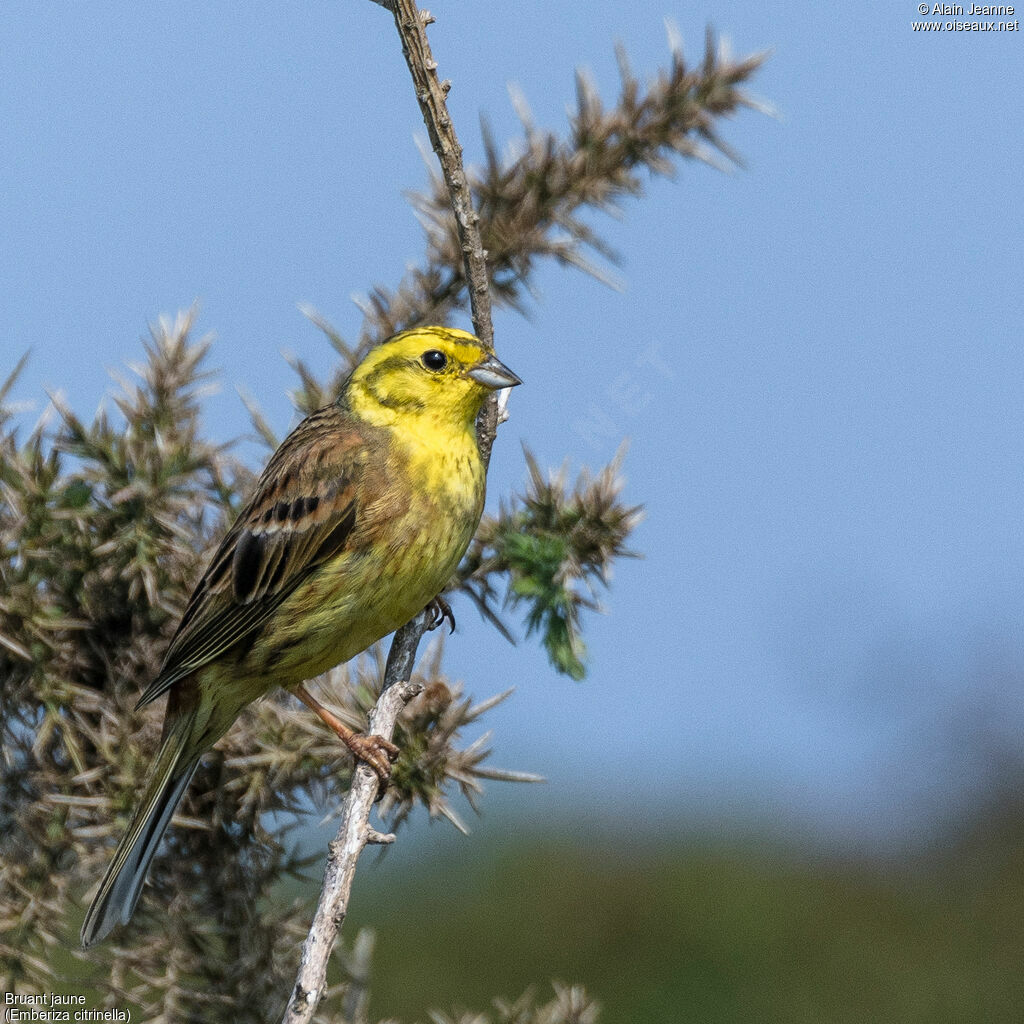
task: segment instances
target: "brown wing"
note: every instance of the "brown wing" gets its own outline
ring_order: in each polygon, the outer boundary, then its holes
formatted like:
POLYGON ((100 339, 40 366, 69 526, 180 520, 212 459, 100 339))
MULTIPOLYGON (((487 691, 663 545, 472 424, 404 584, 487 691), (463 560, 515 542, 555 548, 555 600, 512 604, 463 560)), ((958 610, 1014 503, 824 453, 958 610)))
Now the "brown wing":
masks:
POLYGON ((160 671, 137 703, 139 708, 157 698, 173 684, 219 656, 264 624, 276 609, 315 568, 345 548, 359 515, 357 498, 368 453, 363 433, 339 408, 331 407, 312 414, 296 428, 275 452, 259 480, 254 493, 219 546, 190 599, 160 671))

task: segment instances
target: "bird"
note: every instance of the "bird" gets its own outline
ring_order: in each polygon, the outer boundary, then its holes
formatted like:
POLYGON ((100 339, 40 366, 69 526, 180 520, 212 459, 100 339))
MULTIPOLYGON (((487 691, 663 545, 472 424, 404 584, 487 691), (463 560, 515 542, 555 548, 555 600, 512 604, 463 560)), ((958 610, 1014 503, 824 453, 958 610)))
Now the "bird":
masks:
POLYGON ((484 507, 486 468, 476 439, 476 418, 489 394, 522 383, 475 335, 454 328, 427 326, 404 331, 373 347, 346 379, 335 401, 307 416, 274 451, 248 500, 213 553, 184 610, 159 671, 137 702, 137 710, 168 694, 161 743, 144 792, 85 917, 80 940, 86 948, 105 938, 117 923, 127 924, 139 899, 151 861, 202 756, 224 734, 247 705, 280 686, 296 695, 386 782, 399 749, 382 738, 353 732, 308 692, 305 682, 352 658, 432 604, 450 617, 441 595, 474 535, 484 507))

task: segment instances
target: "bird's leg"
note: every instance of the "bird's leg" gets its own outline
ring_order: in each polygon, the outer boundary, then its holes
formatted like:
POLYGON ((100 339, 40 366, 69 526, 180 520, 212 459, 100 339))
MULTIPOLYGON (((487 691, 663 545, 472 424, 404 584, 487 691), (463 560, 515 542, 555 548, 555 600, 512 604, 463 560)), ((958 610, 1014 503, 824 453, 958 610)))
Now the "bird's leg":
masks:
POLYGON ((333 731, 337 734, 357 759, 366 763, 375 771, 383 787, 387 784, 391 770, 391 763, 396 760, 400 752, 397 746, 377 735, 368 735, 359 733, 345 725, 328 709, 321 704, 307 691, 302 684, 292 691, 308 707, 333 731))
POLYGON ((440 626, 447 620, 450 624, 450 634, 454 633, 456 624, 452 609, 442 595, 438 595, 426 606, 430 613, 430 619, 427 624, 427 629, 432 631, 440 626))

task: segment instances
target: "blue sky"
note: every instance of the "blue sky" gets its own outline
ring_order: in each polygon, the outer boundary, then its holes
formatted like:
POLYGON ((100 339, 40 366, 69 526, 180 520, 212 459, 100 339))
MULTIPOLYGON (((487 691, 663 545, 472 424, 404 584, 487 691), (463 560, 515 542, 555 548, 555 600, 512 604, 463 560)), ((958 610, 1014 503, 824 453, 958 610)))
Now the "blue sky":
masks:
MULTIPOLYGON (((431 38, 468 160, 480 159, 478 113, 486 113, 499 140, 517 134, 508 83, 519 86, 541 127, 563 127, 576 64, 587 68, 610 103, 617 83, 612 44, 622 40, 641 78, 667 61, 666 17, 696 60, 709 22, 741 53, 773 49, 752 90, 778 108, 778 119, 747 112, 723 128, 747 166, 729 175, 692 163, 624 207, 624 219, 594 218, 621 257, 621 292, 552 266, 540 271, 531 319, 497 316, 498 352, 523 377, 492 463, 492 499, 523 480, 522 439, 546 462, 601 465, 628 436, 628 498, 648 508, 634 543, 645 559, 619 565, 604 615, 587 620, 592 674, 582 686, 557 677, 530 642, 508 650, 463 603, 447 664, 479 696, 515 684, 519 693, 493 719, 498 762, 547 774, 552 784, 523 794, 531 814, 554 810, 570 798, 595 815, 612 802, 644 820, 678 814, 748 816, 845 838, 896 833, 954 804, 958 785, 977 765, 967 740, 992 733, 1016 751, 1024 625, 1022 239, 1020 96, 1024 91, 1022 34, 915 34, 916 4, 595 3, 572 22, 543 2, 506 8, 439 4, 431 38)), ((60 389, 77 411, 90 414, 109 385, 108 371, 137 358, 148 321, 198 302, 224 387, 206 406, 210 433, 225 440, 248 430, 238 387, 253 395, 280 433, 290 424, 288 351, 327 373, 332 352, 296 307, 308 302, 350 335, 361 321, 352 299, 377 282, 393 284, 422 251, 421 232, 401 192, 423 184, 422 124, 387 12, 363 3, 224 4, 8 3, 0 17, 1 351, 6 365, 32 351, 16 396, 42 410, 44 389, 60 389)))

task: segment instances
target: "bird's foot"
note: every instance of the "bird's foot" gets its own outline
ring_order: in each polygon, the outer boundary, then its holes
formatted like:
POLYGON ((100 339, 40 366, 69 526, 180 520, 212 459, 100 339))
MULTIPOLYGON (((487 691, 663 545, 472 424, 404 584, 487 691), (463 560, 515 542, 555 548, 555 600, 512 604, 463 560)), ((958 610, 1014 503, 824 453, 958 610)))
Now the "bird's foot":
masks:
POLYGON ((450 625, 450 634, 455 632, 456 621, 452 609, 443 596, 439 595, 426 606, 430 616, 426 628, 431 631, 439 627, 447 620, 450 625))
POLYGON ((385 791, 391 772, 391 765, 399 756, 400 750, 396 745, 378 735, 350 732, 348 736, 342 737, 346 745, 350 749, 357 760, 366 763, 377 774, 380 784, 380 796, 385 791))
POLYGON ((391 772, 391 765, 400 754, 400 750, 396 745, 376 734, 365 734, 357 732, 346 725, 335 715, 309 694, 305 687, 300 684, 294 691, 301 701, 307 705, 345 744, 357 760, 366 763, 376 774, 379 780, 378 799, 384 795, 391 772))

